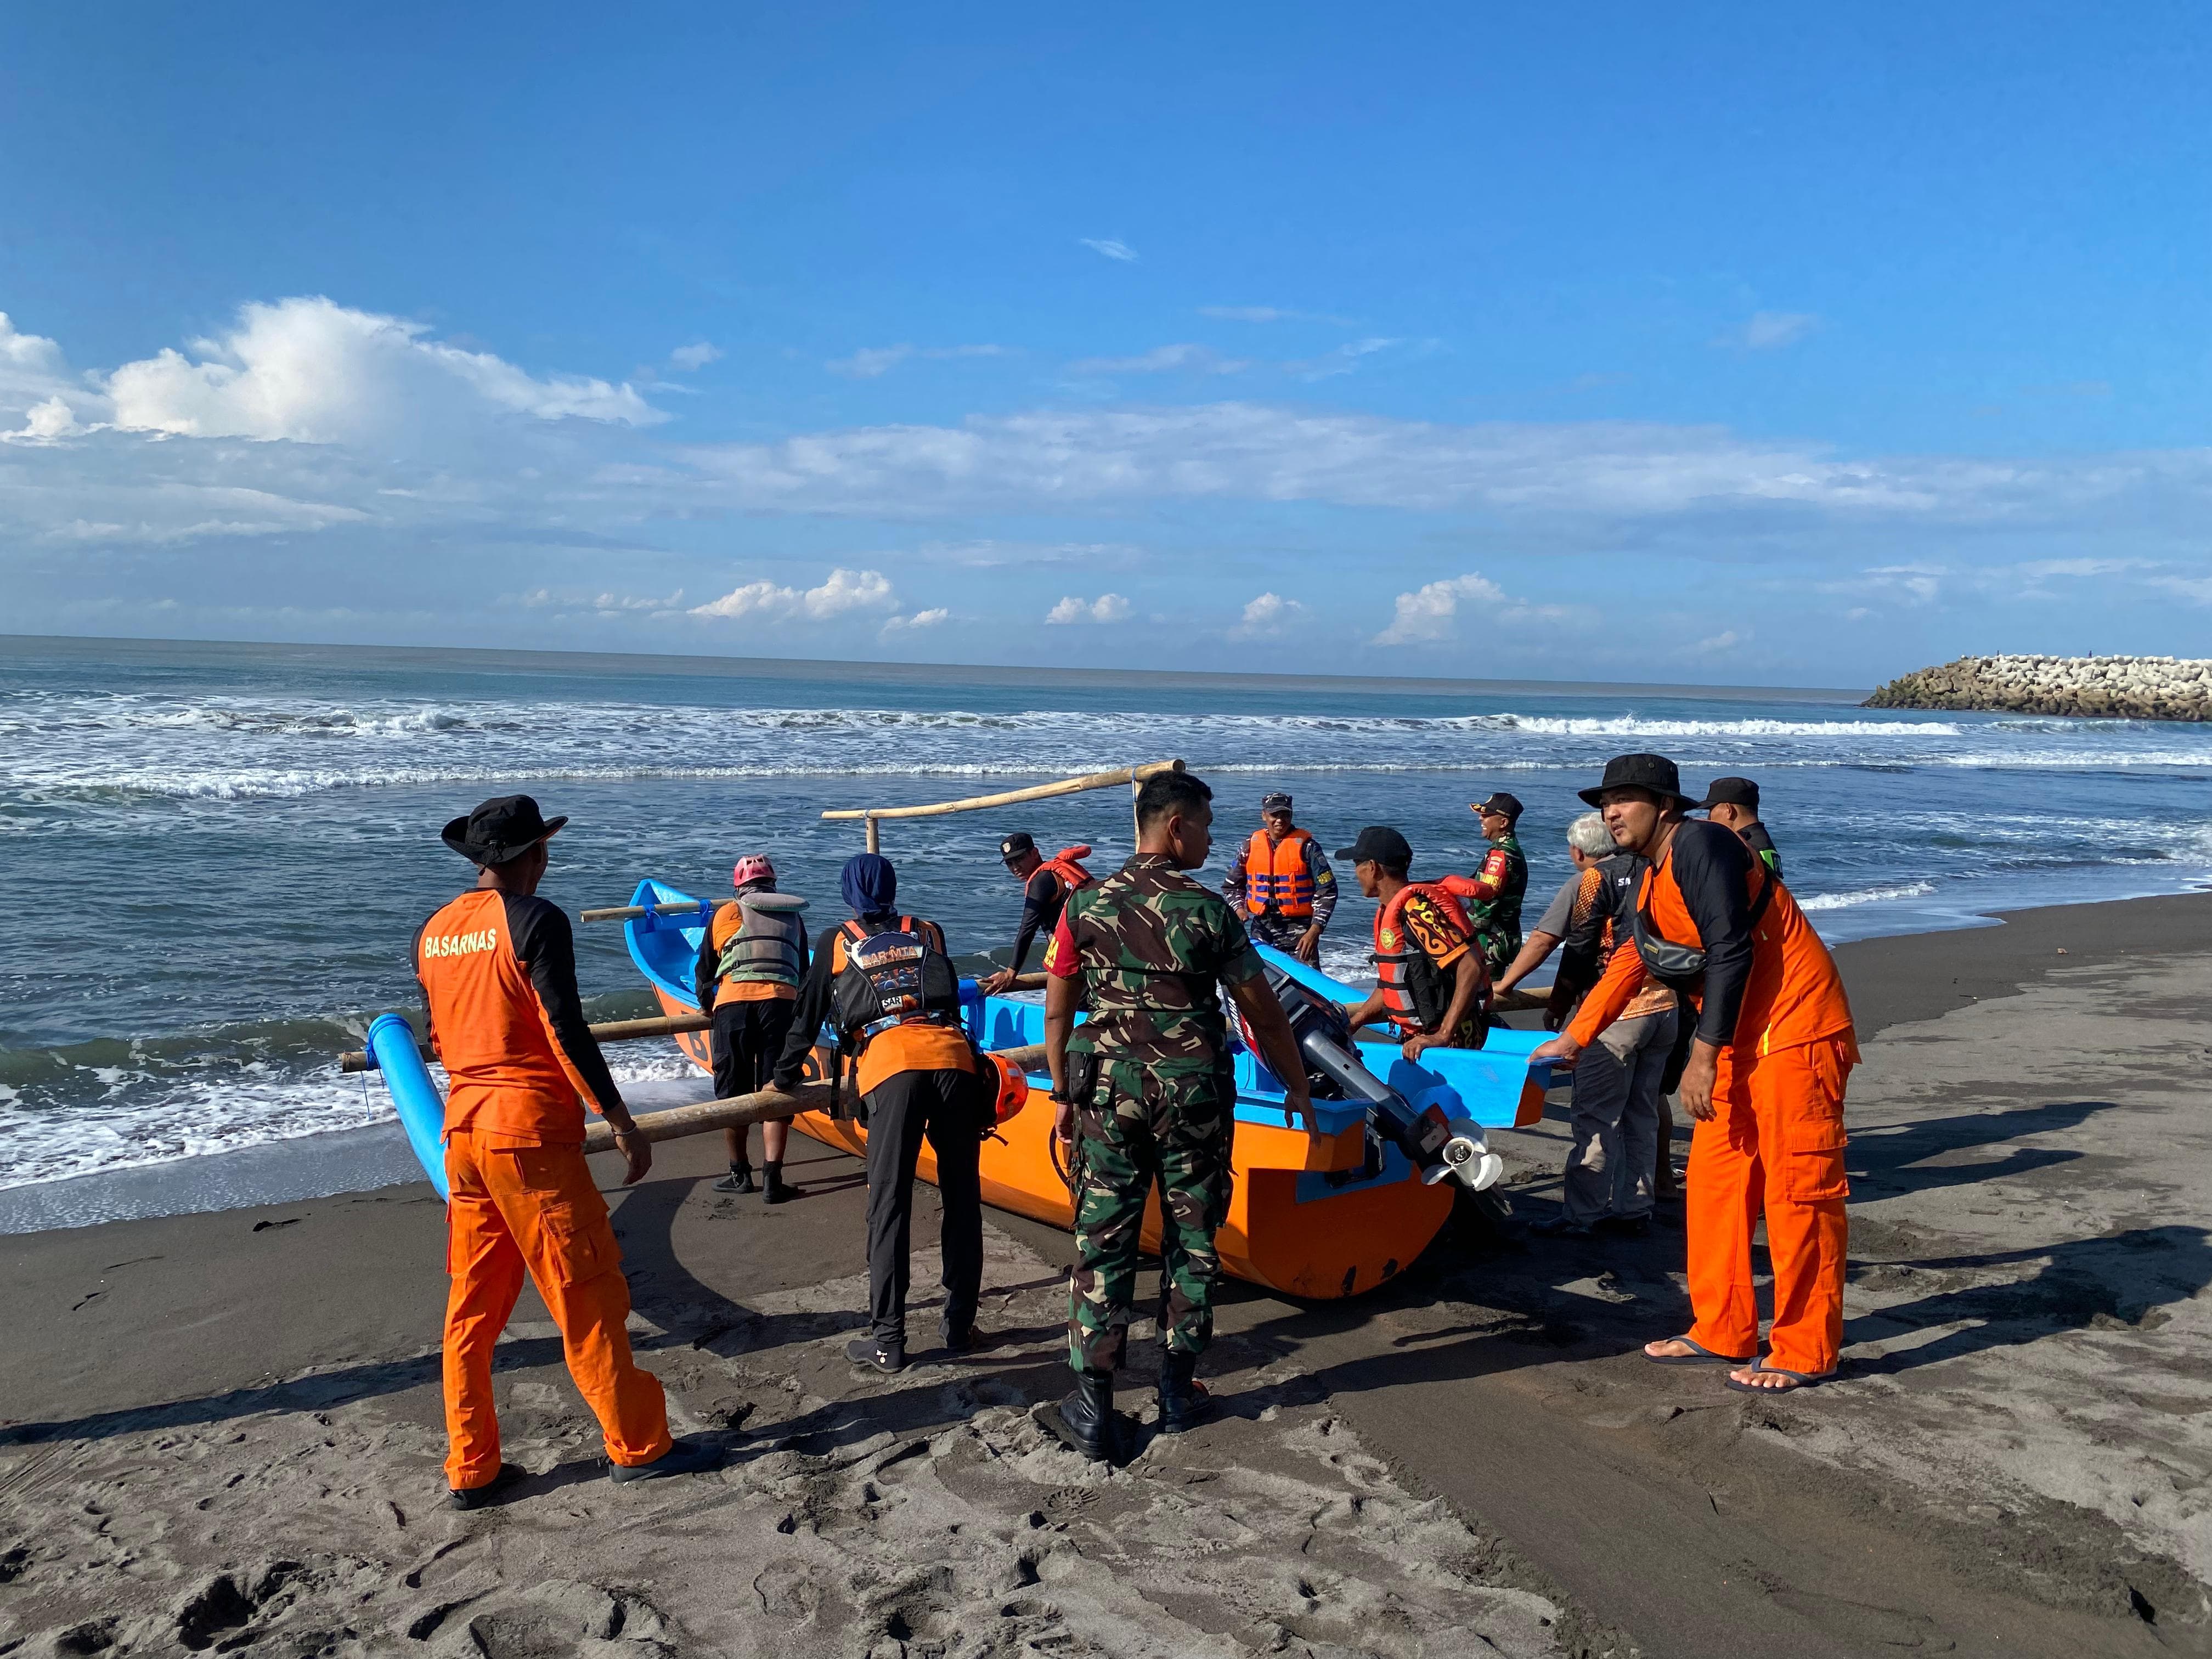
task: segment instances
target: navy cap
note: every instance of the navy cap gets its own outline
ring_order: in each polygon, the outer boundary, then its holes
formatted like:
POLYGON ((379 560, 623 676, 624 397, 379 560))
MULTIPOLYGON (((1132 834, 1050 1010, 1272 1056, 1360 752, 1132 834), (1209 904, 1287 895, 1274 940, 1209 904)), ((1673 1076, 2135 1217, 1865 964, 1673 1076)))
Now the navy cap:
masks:
POLYGON ((1024 831, 1015 831, 1003 837, 999 846, 1002 860, 1011 861, 1036 848, 1032 835, 1024 831))
POLYGON ((1278 791, 1268 793, 1263 796, 1261 805, 1263 813, 1279 811, 1287 812, 1292 810, 1293 801, 1291 793, 1278 791))
POLYGON ((1362 830, 1353 845, 1338 849, 1335 856, 1354 862, 1373 861, 1390 868, 1408 868, 1413 856, 1409 844, 1397 830, 1386 826, 1370 826, 1362 830))

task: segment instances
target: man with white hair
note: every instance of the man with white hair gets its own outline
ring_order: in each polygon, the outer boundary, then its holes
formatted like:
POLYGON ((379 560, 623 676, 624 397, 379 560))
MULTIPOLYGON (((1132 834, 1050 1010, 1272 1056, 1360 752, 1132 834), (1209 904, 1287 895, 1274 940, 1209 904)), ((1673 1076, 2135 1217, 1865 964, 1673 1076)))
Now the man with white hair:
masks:
MULTIPOLYGON (((1565 1167, 1562 1213, 1535 1226, 1540 1232, 1583 1237, 1601 1227, 1638 1237, 1648 1231, 1661 1172, 1663 1073, 1677 1025, 1674 993, 1653 981, 1639 992, 1635 1001, 1584 1054, 1574 1071, 1571 1149, 1565 1167)), ((1617 851, 1601 813, 1589 812, 1574 821, 1568 831, 1569 852, 1577 871, 1562 887, 1497 987, 1500 993, 1515 986, 1564 941, 1565 946, 1546 1024, 1558 1030, 1577 999, 1598 981, 1614 950, 1630 945, 1641 860, 1617 851)))

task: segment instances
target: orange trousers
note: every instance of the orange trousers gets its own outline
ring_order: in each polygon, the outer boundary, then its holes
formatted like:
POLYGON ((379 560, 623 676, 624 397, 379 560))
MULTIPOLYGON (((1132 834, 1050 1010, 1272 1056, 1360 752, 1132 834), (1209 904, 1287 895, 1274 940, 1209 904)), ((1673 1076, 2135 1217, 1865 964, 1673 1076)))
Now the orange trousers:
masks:
POLYGON ((578 1145, 529 1145, 463 1130, 447 1138, 449 1297, 444 1331, 443 1376, 449 1451, 446 1468, 450 1487, 465 1489, 488 1484, 501 1467, 501 1440, 491 1383, 493 1352, 529 1273, 561 1333, 568 1368, 580 1392, 599 1421, 612 1462, 633 1466, 653 1461, 671 1449, 664 1393, 657 1379, 634 1362, 625 1326, 631 1303, 608 1212, 578 1145))
POLYGON ((1845 1081, 1856 1052, 1847 1034, 1759 1055, 1725 1048, 1719 1058, 1713 1119, 1695 1124, 1686 1181, 1687 1269, 1695 1322, 1692 1339, 1718 1354, 1749 1356, 1758 1353, 1759 1316, 1753 1286, 1753 1234, 1763 1212, 1773 1274, 1773 1314, 1767 1363, 1777 1368, 1822 1376, 1836 1368, 1840 1346, 1847 1232, 1843 1105, 1845 1081))

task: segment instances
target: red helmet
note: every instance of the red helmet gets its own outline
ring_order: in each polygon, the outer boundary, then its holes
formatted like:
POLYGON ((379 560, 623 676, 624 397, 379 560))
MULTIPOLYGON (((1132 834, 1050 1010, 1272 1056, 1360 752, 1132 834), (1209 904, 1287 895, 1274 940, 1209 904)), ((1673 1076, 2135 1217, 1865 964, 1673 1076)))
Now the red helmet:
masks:
POLYGON ((733 886, 739 889, 756 883, 764 882, 772 886, 775 879, 775 872, 770 860, 766 855, 749 854, 739 858, 734 866, 732 878, 733 886))

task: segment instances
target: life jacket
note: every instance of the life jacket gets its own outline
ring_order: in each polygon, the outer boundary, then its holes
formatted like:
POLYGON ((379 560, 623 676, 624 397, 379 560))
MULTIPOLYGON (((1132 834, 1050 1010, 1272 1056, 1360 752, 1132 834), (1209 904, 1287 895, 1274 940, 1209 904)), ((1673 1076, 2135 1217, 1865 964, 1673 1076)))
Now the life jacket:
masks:
POLYGON ((720 985, 763 983, 790 988, 794 995, 803 974, 805 937, 799 916, 807 901, 796 896, 770 892, 744 895, 717 908, 710 926, 718 952, 716 975, 720 985))
POLYGON ((914 917, 901 915, 892 927, 874 933, 857 917, 843 923, 835 941, 830 1021, 838 1032, 842 1054, 857 1056, 880 1034, 899 1025, 960 1026, 959 976, 952 963, 914 917))
POLYGON ((1264 830, 1255 832, 1246 850, 1246 908, 1256 917, 1272 909, 1285 919, 1304 920, 1311 918, 1315 907, 1315 881, 1304 849, 1313 838, 1307 830, 1293 827, 1279 843, 1271 842, 1264 830))
POLYGON ((1437 882, 1407 883, 1378 912, 1375 921, 1373 959, 1389 1018, 1404 1030, 1429 1031, 1448 1010, 1449 998, 1441 993, 1440 979, 1423 949, 1400 925, 1401 914, 1413 895, 1422 895, 1436 904, 1449 921, 1468 936, 1470 949, 1474 949, 1472 927, 1449 882, 1465 878, 1448 878, 1437 882))
POLYGON ((1062 848, 1041 863, 1040 868, 1052 872, 1060 885, 1063 900, 1066 893, 1091 885, 1095 878, 1079 861, 1091 854, 1092 848, 1085 843, 1062 848))

